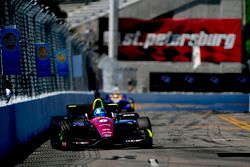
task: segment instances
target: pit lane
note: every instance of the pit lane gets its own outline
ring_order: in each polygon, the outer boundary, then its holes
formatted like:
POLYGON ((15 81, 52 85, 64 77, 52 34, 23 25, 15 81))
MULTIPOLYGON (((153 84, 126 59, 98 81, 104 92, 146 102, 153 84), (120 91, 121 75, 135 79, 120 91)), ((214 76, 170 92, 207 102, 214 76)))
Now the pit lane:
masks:
POLYGON ((194 167, 207 166, 205 167, 216 166, 222 166, 233 167, 238 166, 245 167, 249 166, 250 162, 250 114, 245 112, 225 111, 212 111, 205 108, 194 106, 181 104, 156 104, 148 103, 138 105, 138 110, 141 116, 145 115, 149 117, 152 123, 154 144, 152 149, 143 149, 134 147, 106 149, 92 149, 69 151, 63 151, 52 149, 48 140, 42 144, 28 156, 15 166, 48 166, 89 167, 110 166, 143 167, 147 166, 186 167, 190 166, 194 167))

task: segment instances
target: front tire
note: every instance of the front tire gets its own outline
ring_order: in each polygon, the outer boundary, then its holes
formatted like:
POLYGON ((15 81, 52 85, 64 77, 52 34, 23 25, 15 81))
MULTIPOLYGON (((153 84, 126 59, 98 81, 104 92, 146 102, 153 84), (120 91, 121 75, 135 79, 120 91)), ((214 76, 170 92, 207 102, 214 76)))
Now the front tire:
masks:
POLYGON ((62 142, 67 142, 67 134, 70 130, 70 128, 71 124, 70 124, 69 120, 68 120, 63 117, 52 117, 50 126, 51 136, 50 141, 52 148, 56 149, 60 149, 62 146, 62 142))
POLYGON ((153 142, 153 135, 152 130, 151 123, 148 117, 140 117, 142 118, 138 118, 137 120, 139 132, 141 137, 144 138, 144 143, 142 145, 143 148, 152 148, 153 142))

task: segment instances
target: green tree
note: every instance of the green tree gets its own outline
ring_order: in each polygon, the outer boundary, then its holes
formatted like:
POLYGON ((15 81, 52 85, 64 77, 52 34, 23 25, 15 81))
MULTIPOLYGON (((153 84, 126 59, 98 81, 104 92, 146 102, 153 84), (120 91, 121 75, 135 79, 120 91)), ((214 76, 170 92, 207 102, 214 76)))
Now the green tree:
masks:
POLYGON ((249 23, 250 23, 250 0, 246 0, 246 22, 249 23))

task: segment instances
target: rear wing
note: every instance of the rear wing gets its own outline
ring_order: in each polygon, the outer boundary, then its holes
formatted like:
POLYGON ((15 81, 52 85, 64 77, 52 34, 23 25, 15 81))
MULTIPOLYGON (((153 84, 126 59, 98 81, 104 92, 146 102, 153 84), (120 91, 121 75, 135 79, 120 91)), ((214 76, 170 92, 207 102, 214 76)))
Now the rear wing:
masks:
MULTIPOLYGON (((70 105, 66 105, 67 116, 72 116, 76 117, 85 115, 86 113, 88 114, 92 114, 93 110, 92 112, 92 105, 90 104, 68 104, 70 105)), ((105 104, 104 107, 106 111, 110 114, 113 112, 114 113, 118 113, 118 105, 116 104, 105 104)))
POLYGON ((118 113, 118 104, 112 103, 108 104, 105 104, 104 107, 106 110, 106 111, 112 113, 110 112, 117 113, 118 113))
POLYGON ((70 105, 66 105, 66 111, 68 116, 73 116, 77 117, 78 116, 82 116, 87 113, 90 113, 91 111, 91 107, 93 107, 89 104, 68 104, 70 105))

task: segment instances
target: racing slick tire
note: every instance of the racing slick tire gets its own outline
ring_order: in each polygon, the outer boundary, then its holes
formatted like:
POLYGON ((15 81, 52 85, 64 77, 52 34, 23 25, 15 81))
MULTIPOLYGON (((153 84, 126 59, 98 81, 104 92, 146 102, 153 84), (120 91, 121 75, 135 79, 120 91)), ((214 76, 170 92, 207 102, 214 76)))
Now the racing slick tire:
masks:
POLYGON ((52 117, 51 120, 50 126, 51 136, 50 140, 52 148, 57 149, 63 148, 62 147, 62 142, 67 140, 67 134, 70 130, 70 126, 71 126, 70 122, 65 117, 61 116, 55 116, 57 117, 52 117))
POLYGON ((137 118, 137 121, 139 129, 151 129, 149 130, 153 129, 151 127, 151 123, 149 118, 147 117, 139 117, 141 118, 137 118))
POLYGON ((141 137, 143 137, 145 140, 143 144, 142 145, 143 148, 152 148, 153 142, 153 137, 151 123, 148 117, 139 117, 141 118, 137 118, 137 120, 139 131, 138 131, 141 137))

